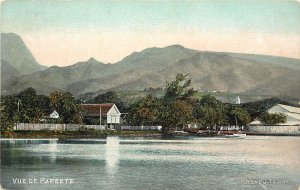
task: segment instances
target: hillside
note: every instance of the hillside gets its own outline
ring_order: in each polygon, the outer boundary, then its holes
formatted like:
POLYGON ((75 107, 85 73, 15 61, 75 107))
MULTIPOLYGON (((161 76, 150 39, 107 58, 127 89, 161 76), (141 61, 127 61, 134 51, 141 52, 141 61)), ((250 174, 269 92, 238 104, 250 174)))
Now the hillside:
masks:
MULTIPOLYGON (((299 98, 298 88, 300 83, 300 71, 299 67, 292 68, 289 66, 284 66, 284 64, 265 62, 250 59, 244 56, 238 57, 234 57, 225 53, 207 52, 199 52, 192 55, 188 58, 182 59, 166 65, 154 66, 157 62, 133 62, 125 61, 128 63, 139 65, 130 70, 120 72, 121 74, 114 74, 96 79, 84 80, 78 83, 74 83, 68 86, 67 90, 72 91, 72 89, 77 89, 73 92, 79 94, 101 90, 126 90, 130 89, 135 90, 142 90, 147 87, 163 87, 166 81, 173 80, 177 73, 188 73, 192 79, 194 88, 203 92, 209 92, 216 91, 237 93, 246 92, 253 94, 257 93, 266 95, 285 96, 299 98), (292 81, 287 86, 285 78, 292 81), (259 86, 260 91, 256 90, 259 86)), ((164 49, 159 50, 164 52, 164 49)), ((137 55, 135 55, 135 61, 137 55)), ((144 53, 142 56, 145 57, 144 53)))
POLYGON ((20 74, 11 64, 4 60, 1 60, 1 81, 3 81, 3 82, 11 79, 12 78, 19 76, 20 74))
MULTIPOLYGON (((84 62, 80 62, 67 67, 59 67, 55 66, 26 75, 16 74, 16 77, 8 78, 2 86, 2 92, 13 93, 13 89, 23 89, 30 86, 36 89, 40 92, 47 94, 55 89, 60 90, 69 91, 73 93, 77 96, 88 93, 91 94, 111 90, 142 90, 149 87, 159 88, 165 86, 165 82, 173 80, 178 73, 188 74, 192 79, 192 84, 195 89, 201 92, 211 92, 216 91, 234 93, 244 93, 256 95, 275 96, 296 98, 300 99, 300 60, 273 56, 244 54, 220 52, 216 52, 198 51, 185 48, 179 45, 173 45, 162 48, 148 48, 140 52, 135 52, 114 64, 104 64, 92 58, 84 62)), ((4 70, 9 70, 9 69, 3 66, 4 70)), ((7 78, 6 75, 1 78, 7 78)))
POLYGON ((31 86, 40 92, 44 92, 47 94, 53 91, 53 89, 62 90, 66 90, 67 86, 73 83, 78 83, 83 80, 86 80, 106 76, 109 72, 110 66, 97 61, 93 58, 92 58, 85 62, 79 62, 75 64, 70 66, 64 67, 53 66, 45 70, 36 72, 32 74, 20 76, 12 79, 3 84, 4 88, 8 88, 12 86, 16 89, 21 89, 27 86, 31 86))

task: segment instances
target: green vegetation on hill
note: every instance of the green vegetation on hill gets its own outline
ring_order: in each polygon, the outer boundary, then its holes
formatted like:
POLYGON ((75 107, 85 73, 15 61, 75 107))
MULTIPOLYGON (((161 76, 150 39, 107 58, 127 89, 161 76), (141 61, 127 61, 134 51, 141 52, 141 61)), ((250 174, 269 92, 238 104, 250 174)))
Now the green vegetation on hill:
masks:
MULTIPOLYGON (((2 93, 7 95, 29 87, 35 88, 38 93, 48 94, 54 91, 70 91, 75 97, 79 97, 85 94, 112 91, 142 91, 146 88, 151 92, 150 88, 157 89, 162 88, 165 82, 173 79, 177 73, 188 73, 193 82, 192 87, 200 92, 217 92, 240 93, 256 96, 270 96, 294 98, 299 99, 300 90, 300 63, 299 59, 294 59, 260 55, 252 55, 233 53, 229 53, 198 51, 186 48, 179 45, 173 45, 162 48, 148 48, 140 52, 135 52, 114 64, 104 64, 92 58, 84 62, 80 62, 68 67, 60 67, 54 66, 44 70, 40 71, 39 67, 20 37, 13 34, 3 34, 2 38, 10 39, 2 41, 2 56, 7 63, 16 68, 20 75, 13 75, 6 80, 2 85, 2 93), (37 72, 27 75, 22 75, 26 68, 31 68, 32 65, 37 72), (18 53, 14 54, 11 50, 17 47, 18 53)), ((3 67, 4 69, 12 71, 9 67, 3 67)))

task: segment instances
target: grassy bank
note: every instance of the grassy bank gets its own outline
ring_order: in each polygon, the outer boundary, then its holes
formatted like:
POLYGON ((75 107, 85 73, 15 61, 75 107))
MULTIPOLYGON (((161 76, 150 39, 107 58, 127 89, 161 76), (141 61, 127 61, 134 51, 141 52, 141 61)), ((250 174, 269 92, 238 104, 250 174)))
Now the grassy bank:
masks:
POLYGON ((119 131, 105 130, 101 131, 93 130, 86 130, 82 131, 13 131, 5 132, 1 133, 1 138, 104 138, 108 136, 160 136, 162 132, 158 131, 119 131))

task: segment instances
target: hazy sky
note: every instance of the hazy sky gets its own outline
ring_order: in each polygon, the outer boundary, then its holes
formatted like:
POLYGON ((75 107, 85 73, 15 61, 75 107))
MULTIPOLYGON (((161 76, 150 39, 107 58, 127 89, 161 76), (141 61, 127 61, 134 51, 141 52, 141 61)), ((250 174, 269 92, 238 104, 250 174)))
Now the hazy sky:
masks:
POLYGON ((300 3, 296 1, 264 1, 260 0, 238 1, 222 1, 218 0, 206 1, 116 1, 84 0, 69 1, 57 0, 9 0, 2 2, 1 10, 1 28, 3 33, 12 32, 21 36, 39 63, 46 65, 70 65, 93 57, 100 61, 113 63, 120 60, 134 51, 140 51, 149 47, 162 47, 174 44, 180 44, 186 47, 201 50, 238 52, 276 55, 289 57, 300 58, 300 3))

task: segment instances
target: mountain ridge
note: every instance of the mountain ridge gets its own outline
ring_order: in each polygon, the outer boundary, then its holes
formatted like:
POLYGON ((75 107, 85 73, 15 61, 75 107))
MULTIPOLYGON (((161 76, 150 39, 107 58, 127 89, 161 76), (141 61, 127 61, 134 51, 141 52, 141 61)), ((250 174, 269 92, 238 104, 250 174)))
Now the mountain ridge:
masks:
POLYGON ((174 80, 176 74, 181 73, 188 74, 192 81, 193 87, 197 90, 204 92, 211 92, 215 91, 239 93, 244 92, 251 94, 255 93, 299 98, 300 80, 300 60, 298 59, 252 54, 245 54, 205 51, 200 51, 186 48, 180 45, 176 44, 160 48, 154 47, 145 49, 139 52, 134 52, 121 60, 113 64, 106 64, 96 60, 92 57, 86 61, 78 62, 72 65, 64 67, 53 66, 46 69, 37 71, 33 73, 24 75, 17 75, 5 81, 1 88, 8 94, 13 93, 12 89, 23 89, 29 86, 36 88, 38 92, 49 93, 54 89, 58 90, 69 91, 78 96, 82 94, 111 90, 142 90, 149 87, 160 88, 164 86, 166 81, 174 80), (284 79, 293 80, 288 86, 284 79))
POLYGON ((16 34, 12 33, 1 33, 1 60, 5 60, 21 74, 30 74, 37 71, 44 69, 48 67, 42 65, 38 63, 20 36, 16 34))

